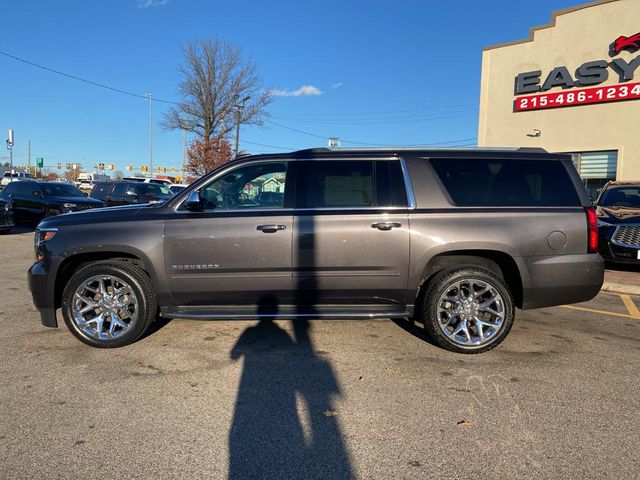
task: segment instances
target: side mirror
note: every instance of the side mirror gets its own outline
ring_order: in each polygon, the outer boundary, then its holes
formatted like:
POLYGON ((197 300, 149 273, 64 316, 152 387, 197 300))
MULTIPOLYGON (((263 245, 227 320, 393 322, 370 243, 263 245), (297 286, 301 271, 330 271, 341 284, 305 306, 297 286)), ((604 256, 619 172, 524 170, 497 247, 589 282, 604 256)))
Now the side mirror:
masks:
POLYGON ((200 195, 198 191, 191 191, 188 196, 184 204, 187 209, 191 211, 202 211, 202 201, 200 195))

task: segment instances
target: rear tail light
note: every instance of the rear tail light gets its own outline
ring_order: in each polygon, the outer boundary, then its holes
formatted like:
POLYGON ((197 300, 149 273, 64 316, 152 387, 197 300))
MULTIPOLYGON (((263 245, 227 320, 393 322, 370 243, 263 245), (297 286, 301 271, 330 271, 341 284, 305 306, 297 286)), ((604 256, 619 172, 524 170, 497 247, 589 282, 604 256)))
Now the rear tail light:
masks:
POLYGON ((599 236, 598 233, 598 222, 596 212, 593 207, 585 207, 587 217, 588 233, 588 253, 597 253, 598 251, 599 236))

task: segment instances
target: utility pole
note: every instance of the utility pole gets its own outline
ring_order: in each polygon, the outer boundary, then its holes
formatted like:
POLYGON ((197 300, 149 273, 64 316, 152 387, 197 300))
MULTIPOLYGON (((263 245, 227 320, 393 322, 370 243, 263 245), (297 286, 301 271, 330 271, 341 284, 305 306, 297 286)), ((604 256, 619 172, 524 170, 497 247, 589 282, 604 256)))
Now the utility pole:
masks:
MULTIPOLYGON (((236 158, 238 154, 239 146, 239 141, 240 125, 242 113, 246 101, 250 99, 250 96, 246 96, 241 100, 235 106, 237 110, 236 124, 236 128, 235 149, 234 158, 236 158)), ((236 94, 235 98, 237 103, 238 96, 236 94)))
POLYGON ((148 143, 149 165, 149 171, 151 172, 151 176, 153 176, 153 160, 152 137, 152 93, 145 93, 145 97, 148 101, 148 117, 149 115, 148 124, 148 143))
POLYGON ((12 149, 14 145, 14 133, 13 129, 9 129, 7 138, 6 142, 6 146, 9 151, 10 155, 10 165, 11 171, 13 174, 13 158, 12 149))
POLYGON ((30 172, 30 168, 31 162, 30 164, 31 154, 31 147, 30 138, 28 141, 28 167, 27 172, 30 172))

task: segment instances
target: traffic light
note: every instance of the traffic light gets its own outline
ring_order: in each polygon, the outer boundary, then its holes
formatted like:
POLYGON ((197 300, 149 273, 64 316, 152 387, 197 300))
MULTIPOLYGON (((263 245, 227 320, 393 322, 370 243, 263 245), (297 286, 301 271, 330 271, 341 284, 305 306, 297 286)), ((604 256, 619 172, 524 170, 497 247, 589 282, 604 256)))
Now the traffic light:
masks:
POLYGON ((165 173, 167 172, 167 167, 162 167, 162 172, 165 173))
POLYGON ((142 165, 141 170, 141 171, 145 173, 148 172, 148 167, 146 165, 142 165))
POLYGON ((100 170, 104 170, 105 166, 105 164, 103 163, 99 163, 98 165, 98 169, 100 170))
POLYGON ((66 168, 67 170, 71 170, 71 163, 66 163, 66 168))
POLYGON ((59 161, 57 164, 57 168, 59 171, 62 167, 62 165, 59 161))

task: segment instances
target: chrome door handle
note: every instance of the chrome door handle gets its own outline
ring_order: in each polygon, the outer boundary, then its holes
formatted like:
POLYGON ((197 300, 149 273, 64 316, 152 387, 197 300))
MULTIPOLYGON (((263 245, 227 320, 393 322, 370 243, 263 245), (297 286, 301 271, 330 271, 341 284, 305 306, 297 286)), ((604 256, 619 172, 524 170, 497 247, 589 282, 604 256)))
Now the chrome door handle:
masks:
POLYGON ((287 225, 283 225, 271 224, 269 225, 259 225, 257 226, 257 230, 261 231, 264 233, 274 233, 280 230, 285 230, 287 225))
POLYGON ((377 229, 382 231, 386 231, 390 230, 394 228, 399 228, 401 227, 401 223, 395 222, 376 222, 371 225, 372 228, 377 228, 377 229))

